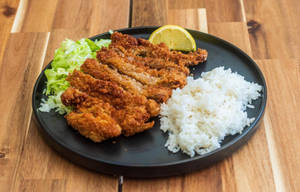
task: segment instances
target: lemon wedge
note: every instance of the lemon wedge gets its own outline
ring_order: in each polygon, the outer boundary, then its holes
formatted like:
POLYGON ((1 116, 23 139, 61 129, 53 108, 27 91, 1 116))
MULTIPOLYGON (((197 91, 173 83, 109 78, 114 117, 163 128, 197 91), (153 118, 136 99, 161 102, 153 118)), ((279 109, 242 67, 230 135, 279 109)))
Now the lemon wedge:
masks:
POLYGON ((149 41, 154 44, 158 44, 162 42, 166 44, 169 48, 170 49, 174 50, 187 51, 195 51, 196 49, 196 44, 194 39, 188 31, 181 27, 176 25, 165 25, 155 30, 150 36, 149 41))

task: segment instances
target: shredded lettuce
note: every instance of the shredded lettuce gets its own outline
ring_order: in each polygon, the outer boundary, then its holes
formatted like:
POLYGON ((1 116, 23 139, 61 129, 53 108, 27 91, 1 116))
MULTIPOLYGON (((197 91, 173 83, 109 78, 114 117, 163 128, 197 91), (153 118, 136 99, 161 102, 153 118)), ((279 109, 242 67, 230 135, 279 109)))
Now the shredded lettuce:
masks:
POLYGON ((43 100, 39 109, 40 111, 44 112, 48 112, 52 109, 61 114, 63 114, 70 111, 70 108, 68 108, 61 103, 60 96, 70 85, 66 80, 66 78, 70 72, 72 72, 76 69, 80 70, 80 67, 84 62, 87 58, 96 58, 96 51, 102 47, 106 47, 110 44, 111 40, 107 39, 104 39, 93 41, 89 39, 82 39, 75 42, 74 40, 67 39, 62 42, 61 47, 56 50, 55 53, 54 58, 51 64, 51 69, 45 69, 45 75, 47 79, 47 87, 44 93, 48 96, 48 100, 43 100))

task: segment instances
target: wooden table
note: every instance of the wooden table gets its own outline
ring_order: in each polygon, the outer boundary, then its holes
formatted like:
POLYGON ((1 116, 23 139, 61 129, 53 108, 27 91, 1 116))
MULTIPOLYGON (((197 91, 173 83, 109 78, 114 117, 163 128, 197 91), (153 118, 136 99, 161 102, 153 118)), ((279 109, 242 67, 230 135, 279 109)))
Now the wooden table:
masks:
POLYGON ((134 0, 0 0, 0 131, 0 191, 122 191, 225 191, 300 191, 300 51, 300 0, 134 0), (181 176, 157 179, 131 179, 108 176, 89 171, 73 164, 61 157, 45 144, 37 130, 37 126, 32 118, 31 95, 34 83, 41 70, 51 59, 55 50, 64 38, 77 39, 94 35, 113 29, 135 26, 152 25, 162 25, 164 24, 177 24, 185 27, 202 31, 218 36, 235 44, 255 59, 265 75, 268 87, 268 103, 263 122, 257 132, 245 146, 225 160, 204 170, 181 176))

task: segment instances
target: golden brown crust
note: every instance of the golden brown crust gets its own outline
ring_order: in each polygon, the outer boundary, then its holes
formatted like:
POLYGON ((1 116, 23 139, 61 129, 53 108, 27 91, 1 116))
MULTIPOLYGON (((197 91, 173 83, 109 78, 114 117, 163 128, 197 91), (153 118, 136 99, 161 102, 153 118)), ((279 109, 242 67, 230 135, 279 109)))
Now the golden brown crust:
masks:
POLYGON ((112 49, 118 49, 125 54, 130 54, 132 55, 153 58, 160 58, 166 61, 173 62, 181 66, 185 66, 196 65, 205 61, 206 61, 208 54, 206 50, 198 48, 197 51, 186 54, 182 53, 178 51, 170 51, 166 45, 162 43, 155 45, 144 39, 136 39, 136 41, 132 40, 126 43, 124 42, 128 39, 132 39, 134 37, 121 33, 116 32, 111 35, 112 42, 109 47, 112 49))
POLYGON ((111 35, 112 42, 108 48, 103 48, 97 52, 97 59, 87 59, 81 67, 81 71, 76 70, 67 77, 67 81, 72 85, 62 94, 61 99, 64 105, 73 107, 73 111, 65 116, 69 124, 83 135, 96 142, 98 142, 124 134, 126 136, 130 136, 148 129, 154 126, 154 121, 149 122, 150 118, 159 114, 160 108, 160 103, 165 102, 171 95, 172 89, 185 87, 186 83, 186 77, 189 73, 188 66, 195 65, 205 61, 207 56, 206 50, 198 49, 197 51, 187 54, 176 51, 170 51, 164 43, 153 45, 149 41, 142 39, 136 39, 131 36, 116 32, 111 35))
MULTIPOLYGON (((133 78, 124 74, 120 74, 117 70, 111 68, 106 65, 103 64, 94 59, 87 59, 81 67, 81 69, 84 73, 89 74, 95 78, 110 81, 115 83, 122 87, 125 90, 133 94, 138 95, 143 95, 149 99, 153 99, 158 103, 162 103, 166 101, 171 95, 172 91, 171 87, 163 86, 149 85, 145 85, 133 78)), ((171 74, 166 74, 169 75, 173 75, 171 74)))
POLYGON ((116 120, 112 118, 112 114, 115 110, 109 104, 102 101, 98 99, 94 98, 71 87, 62 94, 61 99, 64 104, 68 106, 73 106, 74 110, 65 116, 69 125, 71 125, 74 129, 78 130, 81 134, 88 138, 89 138, 95 142, 100 142, 107 139, 119 136, 121 133, 121 129, 120 125, 116 121, 116 120))
POLYGON ((159 106, 154 100, 148 100, 144 97, 139 95, 133 95, 125 91, 117 85, 110 82, 95 79, 91 76, 75 70, 72 74, 69 75, 67 79, 72 87, 66 90, 61 96, 62 102, 66 105, 74 107, 74 111, 66 116, 68 123, 82 134, 96 142, 113 137, 118 133, 116 127, 122 127, 122 133, 128 136, 143 131, 152 127, 155 122, 148 122, 151 116, 156 116, 159 112, 159 106), (107 123, 111 121, 114 125, 109 133, 107 123), (90 128, 91 125, 94 125, 94 128, 90 128), (102 117, 105 121, 100 121, 102 117))

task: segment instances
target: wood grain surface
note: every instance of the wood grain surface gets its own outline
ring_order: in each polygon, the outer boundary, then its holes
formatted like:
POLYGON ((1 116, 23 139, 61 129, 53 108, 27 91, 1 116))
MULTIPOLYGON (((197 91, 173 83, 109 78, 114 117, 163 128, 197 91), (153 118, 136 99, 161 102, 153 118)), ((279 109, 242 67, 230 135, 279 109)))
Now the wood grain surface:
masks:
POLYGON ((0 0, 0 109, 0 178, 0 191, 122 191, 163 191, 167 192, 196 191, 300 191, 300 72, 300 1, 296 0, 145 0, 51 0, 0 0), (95 35, 109 30, 133 26, 159 25, 175 24, 213 34, 235 44, 255 59, 263 72, 268 85, 268 102, 263 122, 256 133, 245 146, 223 161, 203 170, 180 176, 155 179, 134 179, 114 177, 89 171, 76 165, 61 157, 49 147, 45 143, 39 134, 31 108, 31 94, 34 83, 41 70, 53 57, 54 52, 64 38, 78 39, 95 35))

